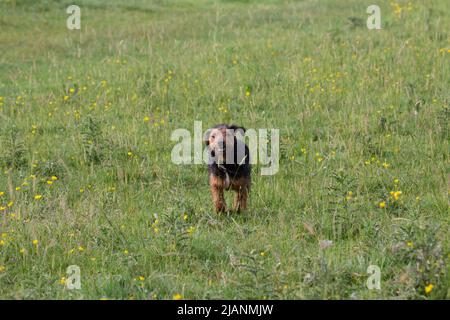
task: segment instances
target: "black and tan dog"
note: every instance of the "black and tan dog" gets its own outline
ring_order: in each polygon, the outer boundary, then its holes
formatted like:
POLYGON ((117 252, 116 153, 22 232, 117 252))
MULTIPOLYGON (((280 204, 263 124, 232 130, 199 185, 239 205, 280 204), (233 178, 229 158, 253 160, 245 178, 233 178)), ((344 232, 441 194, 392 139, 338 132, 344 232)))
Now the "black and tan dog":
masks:
POLYGON ((233 208, 233 210, 238 212, 246 209, 251 183, 251 170, 249 149, 245 143, 235 136, 239 132, 243 135, 245 132, 245 128, 234 125, 230 125, 220 124, 209 130, 205 137, 205 142, 208 147, 209 160, 208 164, 209 180, 213 199, 216 212, 226 212, 227 209, 224 197, 224 190, 229 190, 230 188, 236 192, 233 208))

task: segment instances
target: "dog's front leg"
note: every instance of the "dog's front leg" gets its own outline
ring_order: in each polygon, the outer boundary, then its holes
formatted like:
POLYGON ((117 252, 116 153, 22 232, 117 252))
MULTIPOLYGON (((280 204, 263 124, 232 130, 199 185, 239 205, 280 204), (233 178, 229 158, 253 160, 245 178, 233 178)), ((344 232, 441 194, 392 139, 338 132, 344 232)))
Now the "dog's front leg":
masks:
POLYGON ((236 194, 235 196, 234 203, 233 207, 234 211, 238 212, 246 210, 247 206, 248 190, 248 188, 244 186, 236 190, 236 194))
POLYGON ((236 212, 240 212, 241 193, 240 191, 236 191, 236 192, 233 204, 233 210, 236 212))
POLYGON ((240 210, 246 210, 247 208, 247 201, 249 192, 249 188, 246 186, 242 188, 240 192, 240 205, 239 203, 240 210))
POLYGON ((210 183, 212 196, 215 208, 215 211, 218 213, 222 212, 226 212, 226 205, 224 195, 224 189, 223 182, 221 179, 211 175, 210 179, 210 183))
POLYGON ((222 212, 226 212, 226 205, 224 197, 224 191, 222 187, 215 186, 211 186, 211 190, 214 204, 215 208, 215 211, 218 213, 222 212))

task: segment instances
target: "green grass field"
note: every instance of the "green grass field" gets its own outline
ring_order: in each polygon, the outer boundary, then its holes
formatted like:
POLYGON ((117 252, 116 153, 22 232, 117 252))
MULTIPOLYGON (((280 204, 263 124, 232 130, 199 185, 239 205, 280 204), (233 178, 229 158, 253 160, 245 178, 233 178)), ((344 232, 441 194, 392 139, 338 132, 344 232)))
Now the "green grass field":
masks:
POLYGON ((314 0, 295 1, 157 0, 80 0, 81 30, 66 29, 67 7, 72 1, 0 0, 0 299, 371 299, 450 299, 449 141, 450 137, 450 8, 447 0, 391 2, 314 0), (249 128, 280 129, 280 171, 274 176, 260 176, 260 165, 253 167, 253 184, 248 211, 242 214, 216 215, 213 210, 205 165, 176 165, 171 162, 171 132, 181 127, 193 131, 194 121, 202 121, 205 129, 218 123, 237 123, 249 128), (368 30, 366 8, 373 3, 381 7, 382 30, 368 30), (68 290, 66 268, 76 264, 81 269, 81 290, 68 290), (366 285, 369 264, 381 267, 381 290, 369 290, 366 285))

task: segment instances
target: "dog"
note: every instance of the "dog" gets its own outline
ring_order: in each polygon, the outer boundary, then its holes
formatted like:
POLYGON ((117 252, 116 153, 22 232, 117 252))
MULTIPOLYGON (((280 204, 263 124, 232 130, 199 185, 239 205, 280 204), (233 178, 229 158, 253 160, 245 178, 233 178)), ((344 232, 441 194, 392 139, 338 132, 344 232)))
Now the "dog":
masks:
POLYGON ((233 209, 236 213, 247 209, 247 204, 251 183, 251 175, 250 154, 248 146, 241 140, 237 139, 236 135, 239 131, 243 137, 246 129, 242 127, 234 125, 219 124, 208 130, 205 138, 205 142, 208 149, 208 164, 209 182, 216 213, 226 212, 227 208, 224 196, 224 190, 231 189, 236 192, 233 209))

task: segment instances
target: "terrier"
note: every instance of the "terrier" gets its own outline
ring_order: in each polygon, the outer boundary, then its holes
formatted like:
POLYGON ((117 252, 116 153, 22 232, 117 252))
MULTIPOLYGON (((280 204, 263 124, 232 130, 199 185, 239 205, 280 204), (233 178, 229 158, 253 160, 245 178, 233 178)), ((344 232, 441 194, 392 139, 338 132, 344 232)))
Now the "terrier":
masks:
POLYGON ((205 142, 208 148, 208 155, 209 159, 208 163, 209 181, 210 186, 215 209, 218 213, 228 211, 224 197, 224 190, 229 190, 230 188, 236 192, 233 207, 234 211, 239 212, 246 209, 251 183, 251 174, 250 155, 248 146, 242 141, 235 136, 239 131, 243 137, 246 129, 241 126, 220 124, 207 131, 205 138, 205 142))

